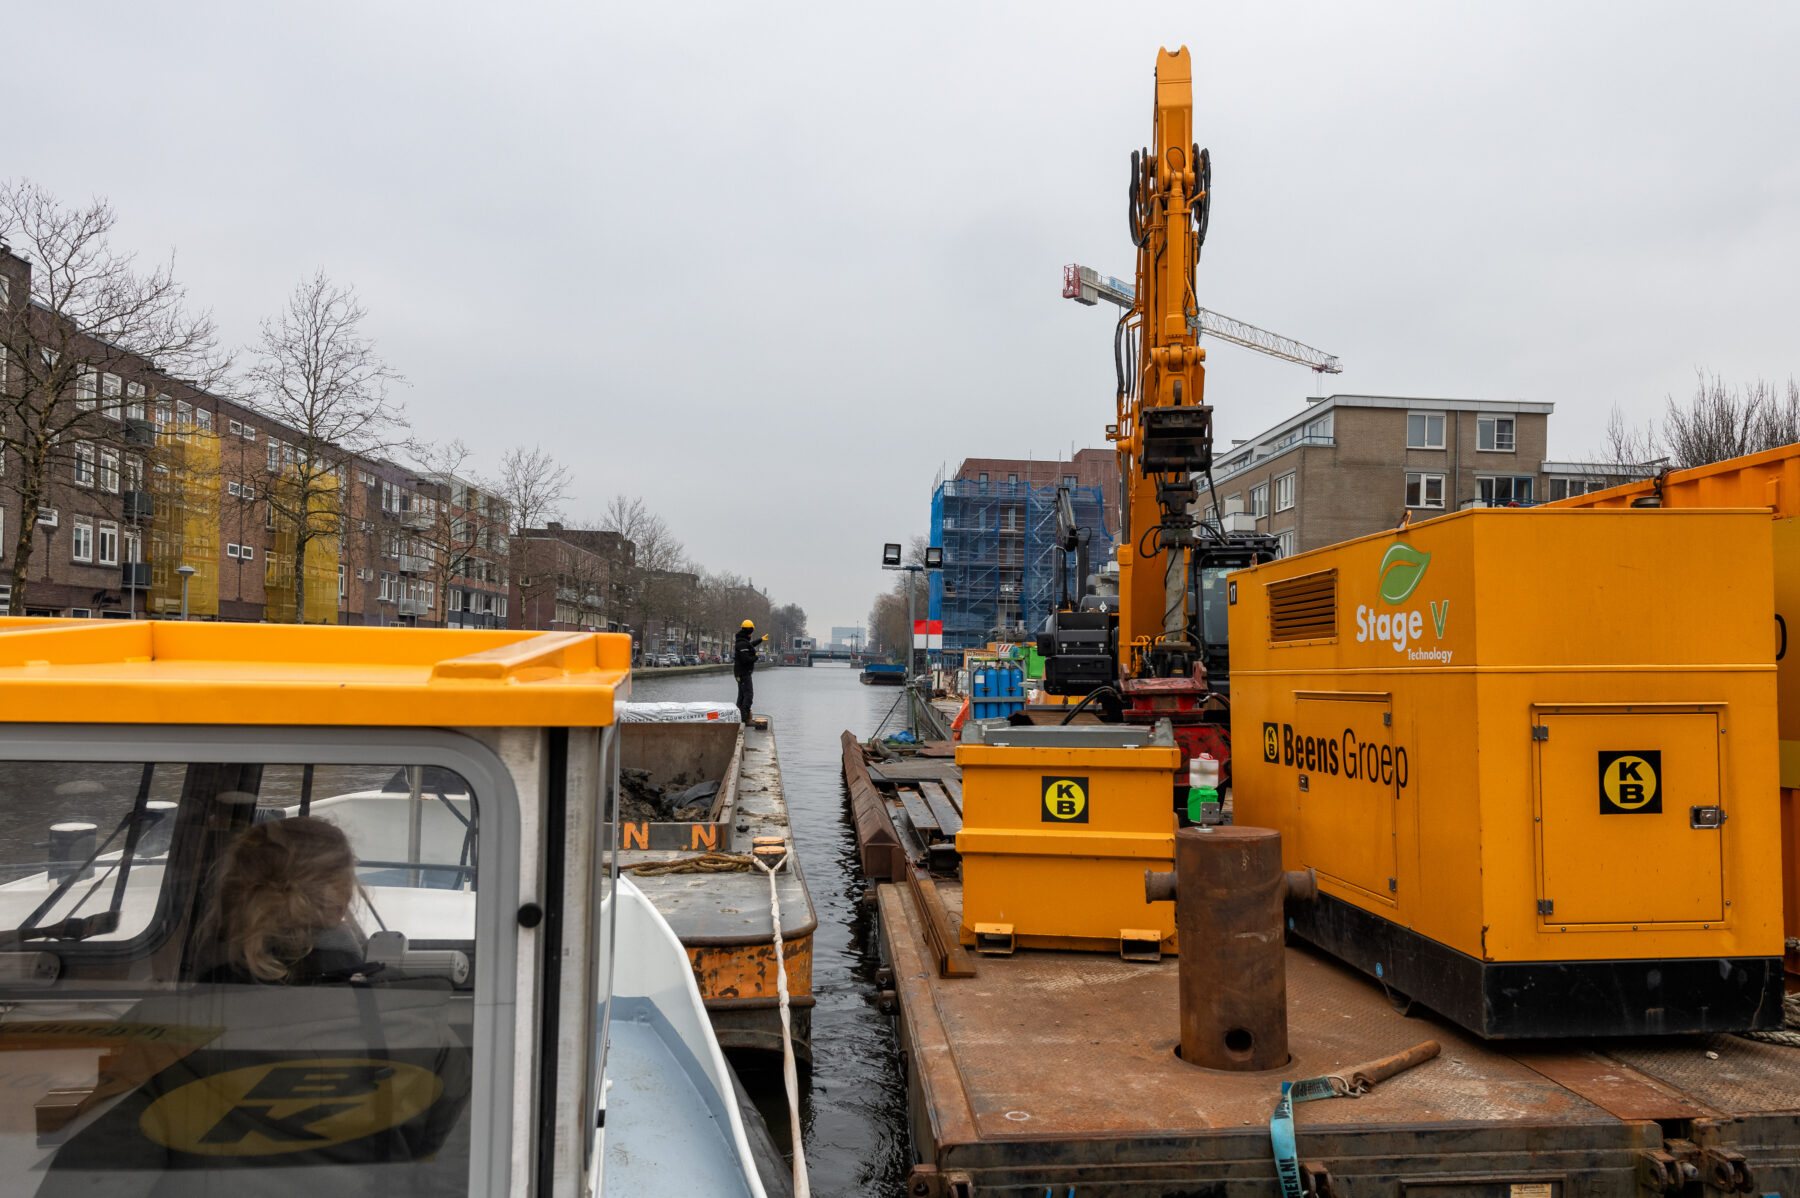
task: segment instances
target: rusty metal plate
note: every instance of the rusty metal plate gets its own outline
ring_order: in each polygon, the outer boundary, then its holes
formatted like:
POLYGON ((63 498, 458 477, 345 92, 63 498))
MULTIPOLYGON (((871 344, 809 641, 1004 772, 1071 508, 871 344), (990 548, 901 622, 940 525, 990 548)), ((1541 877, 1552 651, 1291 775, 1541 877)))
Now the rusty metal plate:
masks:
MULTIPOLYGON (((930 1000, 929 1019, 912 1021, 931 1028, 954 1071, 932 1070, 927 1101, 967 1110, 982 1140, 1190 1133, 1265 1127, 1281 1082, 1323 1074, 1436 1038, 1444 1045, 1440 1058, 1383 1083, 1369 1097, 1305 1103, 1295 1109, 1301 1129, 1392 1127, 1474 1121, 1529 1124, 1615 1124, 1613 1116, 1542 1074, 1463 1036, 1457 1028, 1434 1019, 1402 1016, 1363 976, 1306 949, 1287 951, 1291 1062, 1283 1069, 1255 1074, 1217 1072, 1190 1066, 1177 1058, 1176 962, 1132 963, 1096 953, 1032 951, 984 960, 979 977, 952 982, 918 977, 910 1001, 930 1000)), ((922 947, 924 935, 909 901, 890 925, 922 947)), ((939 883, 946 905, 959 906, 959 887, 939 883)), ((908 955, 922 961, 927 954, 916 946, 908 955)))
POLYGON ((1614 1059, 1592 1052, 1513 1052, 1514 1058, 1619 1118, 1626 1120, 1688 1119, 1718 1114, 1614 1059))
POLYGON ((1603 1046, 1603 1053, 1709 1106, 1732 1116, 1800 1112, 1800 1048, 1770 1044, 1728 1035, 1708 1035, 1603 1046))

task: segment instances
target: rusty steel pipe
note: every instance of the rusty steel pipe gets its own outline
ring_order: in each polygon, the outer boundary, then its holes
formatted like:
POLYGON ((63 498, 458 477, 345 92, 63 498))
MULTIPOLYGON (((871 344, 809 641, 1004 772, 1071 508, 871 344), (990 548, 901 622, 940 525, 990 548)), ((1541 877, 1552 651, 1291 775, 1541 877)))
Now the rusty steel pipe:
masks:
POLYGON ((1282 870, 1279 832, 1269 829, 1229 826, 1177 830, 1174 873, 1145 871, 1147 901, 1176 900, 1179 945, 1178 982, 1182 1058, 1190 1063, 1220 1070, 1255 1071, 1279 1068, 1288 1061, 1283 912, 1287 899, 1308 900, 1316 896, 1316 879, 1311 870, 1282 870))

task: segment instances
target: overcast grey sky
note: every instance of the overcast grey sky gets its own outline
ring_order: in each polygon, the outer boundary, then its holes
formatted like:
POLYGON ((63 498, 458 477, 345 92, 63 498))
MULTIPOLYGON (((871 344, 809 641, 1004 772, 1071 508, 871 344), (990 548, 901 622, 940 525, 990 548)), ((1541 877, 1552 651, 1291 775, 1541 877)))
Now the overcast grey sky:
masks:
MULTIPOLYGON (((1112 408, 1111 313, 1060 299, 1062 263, 1131 272, 1122 203, 1129 151, 1148 140, 1155 50, 1186 44, 1194 55, 1197 140, 1212 150, 1216 203, 1199 281, 1201 303, 1339 354, 1338 392, 1550 400, 1553 457, 1593 452, 1612 404, 1648 417, 1701 366, 1733 380, 1800 371, 1799 7, 1791 5, 826 5, 164 4, 9 5, 8 123, 2 174, 29 177, 72 201, 102 194, 120 211, 119 241, 152 256, 176 248, 178 271, 236 344, 313 268, 359 287, 420 435, 469 440, 491 468, 507 444, 542 442, 576 470, 575 518, 598 513, 612 492, 643 495, 707 567, 734 570, 807 609, 814 631, 861 621, 880 586, 879 542, 924 532, 933 476, 967 456, 1054 456, 1100 439, 1112 408)), ((1249 436, 1296 410, 1315 385, 1308 371, 1222 345, 1211 352, 1207 391, 1222 438, 1249 436)))

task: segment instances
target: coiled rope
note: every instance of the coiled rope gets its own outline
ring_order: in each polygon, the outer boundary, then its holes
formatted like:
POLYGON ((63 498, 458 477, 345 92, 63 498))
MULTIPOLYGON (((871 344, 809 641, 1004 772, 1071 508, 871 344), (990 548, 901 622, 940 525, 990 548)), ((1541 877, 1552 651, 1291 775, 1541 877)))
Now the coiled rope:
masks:
POLYGON ((629 867, 629 872, 641 876, 655 876, 679 874, 740 872, 749 872, 751 868, 751 859, 749 855, 715 851, 709 851, 699 855, 671 860, 640 863, 629 867))

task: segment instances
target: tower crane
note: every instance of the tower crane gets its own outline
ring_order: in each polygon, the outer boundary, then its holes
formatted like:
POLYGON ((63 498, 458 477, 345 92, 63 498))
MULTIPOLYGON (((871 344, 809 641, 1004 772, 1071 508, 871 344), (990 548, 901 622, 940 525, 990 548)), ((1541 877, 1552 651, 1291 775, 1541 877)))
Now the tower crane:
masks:
MULTIPOLYGON (((1196 336, 1205 335, 1307 367, 1320 374, 1337 374, 1343 371, 1337 357, 1295 340, 1202 307, 1197 307, 1188 319, 1190 329, 1196 336)), ((1063 268, 1063 297, 1093 307, 1102 299, 1128 311, 1135 306, 1135 286, 1129 282, 1113 276, 1101 275, 1092 268, 1070 263, 1063 268)))

